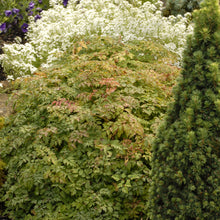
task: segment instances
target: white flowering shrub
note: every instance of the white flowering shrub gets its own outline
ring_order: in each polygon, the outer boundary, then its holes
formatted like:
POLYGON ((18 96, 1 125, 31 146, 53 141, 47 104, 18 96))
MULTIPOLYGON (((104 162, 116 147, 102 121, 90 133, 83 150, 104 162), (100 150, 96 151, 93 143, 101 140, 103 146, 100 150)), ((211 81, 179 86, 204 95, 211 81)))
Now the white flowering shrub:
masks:
POLYGON ((4 45, 4 55, 2 55, 2 63, 6 72, 9 74, 10 74, 11 70, 14 69, 19 69, 20 74, 23 75, 25 74, 23 73, 32 73, 36 71, 37 69, 34 64, 35 64, 36 58, 36 53, 33 46, 29 43, 26 43, 25 45, 15 43, 15 44, 4 45))
POLYGON ((69 1, 66 9, 62 4, 62 0, 50 0, 50 4, 53 8, 41 13, 42 18, 36 22, 30 20, 29 30, 27 34, 28 42, 24 45, 18 44, 4 45, 4 54, 0 56, 0 59, 5 69, 6 73, 12 72, 18 76, 26 75, 35 72, 38 67, 49 67, 57 56, 68 49, 75 40, 81 38, 88 38, 98 35, 104 36, 119 37, 125 42, 136 40, 145 40, 152 39, 160 42, 170 50, 176 52, 180 57, 186 42, 186 35, 192 31, 192 26, 188 24, 188 18, 180 16, 177 17, 171 16, 167 18, 162 16, 161 12, 162 2, 160 1, 153 4, 149 2, 142 3, 137 0, 135 6, 124 0, 81 0, 80 4, 75 4, 76 0, 69 1))

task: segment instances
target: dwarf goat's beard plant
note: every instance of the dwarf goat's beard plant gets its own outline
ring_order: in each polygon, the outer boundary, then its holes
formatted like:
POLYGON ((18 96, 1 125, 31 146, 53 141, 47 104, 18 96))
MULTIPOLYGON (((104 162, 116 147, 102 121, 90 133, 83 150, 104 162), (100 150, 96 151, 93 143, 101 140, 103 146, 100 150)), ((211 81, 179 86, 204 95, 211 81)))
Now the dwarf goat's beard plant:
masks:
POLYGON ((21 76, 33 73, 39 66, 48 67, 60 53, 67 50, 75 39, 84 36, 92 37, 90 36, 100 35, 116 37, 121 37, 125 43, 132 40, 143 40, 152 39, 157 40, 164 44, 168 49, 174 51, 180 55, 184 47, 186 36, 192 30, 192 26, 187 26, 187 19, 180 16, 176 18, 172 16, 168 18, 162 17, 160 9, 162 4, 160 1, 154 4, 147 2, 142 5, 137 1, 138 8, 133 6, 124 0, 113 1, 111 0, 94 1, 88 0, 83 0, 77 5, 74 0, 68 2, 67 8, 63 7, 62 1, 51 1, 50 3, 53 8, 42 12, 42 18, 35 23, 33 19, 30 23, 29 30, 27 34, 28 43, 24 45, 17 44, 7 45, 4 46, 4 54, 0 58, 6 73, 21 76))
POLYGON ((179 72, 179 68, 163 63, 165 55, 168 62, 174 62, 175 56, 160 45, 153 42, 136 42, 126 45, 119 41, 106 38, 95 38, 94 40, 76 42, 57 65, 46 70, 36 73, 37 77, 26 79, 22 78, 21 89, 15 93, 17 97, 15 113, 5 122, 5 126, 0 131, 0 157, 6 165, 7 177, 1 190, 0 201, 3 201, 6 207, 6 213, 13 219, 52 219, 81 219, 86 220, 101 219, 105 220, 120 219, 146 219, 147 212, 149 165, 151 140, 154 135, 158 123, 165 112, 167 103, 171 99, 170 90, 179 72))

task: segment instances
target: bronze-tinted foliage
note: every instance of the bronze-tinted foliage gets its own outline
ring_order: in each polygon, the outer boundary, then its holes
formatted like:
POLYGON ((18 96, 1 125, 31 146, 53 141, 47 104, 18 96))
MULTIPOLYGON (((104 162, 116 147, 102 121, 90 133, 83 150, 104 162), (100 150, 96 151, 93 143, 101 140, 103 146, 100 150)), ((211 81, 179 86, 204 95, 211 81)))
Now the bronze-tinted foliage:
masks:
POLYGON ((34 77, 23 79, 20 84, 20 90, 13 94, 18 97, 15 106, 15 114, 7 121, 5 126, 0 133, 2 139, 0 147, 0 155, 7 165, 7 179, 2 189, 3 200, 11 217, 15 219, 137 219, 148 216, 146 207, 151 153, 151 140, 166 109, 167 103, 172 98, 170 91, 179 72, 178 68, 172 65, 175 61, 175 56, 167 51, 160 45, 150 42, 134 42, 125 46, 121 41, 108 38, 97 38, 95 39, 76 42, 60 61, 50 69, 38 71, 34 77))

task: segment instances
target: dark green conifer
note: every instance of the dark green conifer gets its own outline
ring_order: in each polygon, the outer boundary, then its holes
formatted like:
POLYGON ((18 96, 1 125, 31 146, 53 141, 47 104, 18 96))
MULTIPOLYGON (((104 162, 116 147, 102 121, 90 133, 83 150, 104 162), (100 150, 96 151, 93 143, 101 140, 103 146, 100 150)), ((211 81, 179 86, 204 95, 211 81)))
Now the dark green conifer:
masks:
POLYGON ((174 15, 176 15, 175 16, 179 14, 183 15, 188 12, 192 12, 194 10, 199 8, 200 2, 203 0, 166 0, 165 3, 165 7, 163 11, 163 13, 165 16, 174 15))
POLYGON ((194 12, 195 25, 194 34, 189 37, 187 47, 184 54, 183 68, 181 76, 174 91, 175 99, 174 103, 170 106, 165 121, 161 127, 155 140, 153 148, 152 169, 152 179, 149 202, 150 216, 151 220, 173 219, 177 220, 206 219, 215 220, 220 219, 220 12, 218 0, 204 0, 201 5, 201 9, 194 12))

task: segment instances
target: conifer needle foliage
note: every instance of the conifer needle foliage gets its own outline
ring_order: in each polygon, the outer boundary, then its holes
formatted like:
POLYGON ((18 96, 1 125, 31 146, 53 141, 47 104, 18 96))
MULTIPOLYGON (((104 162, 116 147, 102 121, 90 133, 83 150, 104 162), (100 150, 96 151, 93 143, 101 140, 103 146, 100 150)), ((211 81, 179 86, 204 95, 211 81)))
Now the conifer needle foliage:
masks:
POLYGON ((194 13, 195 19, 195 26, 194 35, 189 38, 187 48, 184 55, 184 68, 175 91, 174 89, 175 101, 168 111, 165 122, 161 127, 153 145, 152 172, 152 183, 150 189, 150 215, 152 220, 161 219, 173 219, 178 220, 187 219, 220 219, 220 113, 220 43, 220 13, 218 0, 205 0, 201 5, 202 9, 194 13))
POLYGON ((65 56, 54 66, 49 69, 37 72, 35 77, 23 79, 20 90, 14 94, 17 98, 15 105, 15 113, 10 119, 5 121, 5 125, 0 131, 0 157, 4 161, 7 173, 6 180, 2 188, 0 197, 6 207, 6 213, 13 219, 46 219, 50 220, 67 219, 81 220, 135 219, 146 218, 147 214, 148 187, 150 167, 151 147, 151 138, 154 134, 158 123, 166 110, 167 103, 171 98, 170 90, 179 72, 178 68, 172 65, 177 59, 162 46, 151 42, 135 42, 125 45, 119 40, 113 40, 109 38, 96 38, 92 40, 86 40, 77 42, 67 51, 65 56))
POLYGON ((192 12, 194 10, 199 8, 202 0, 167 0, 165 4, 165 7, 163 12, 165 16, 172 15, 170 14, 177 16, 179 14, 183 15, 188 12, 192 12))

